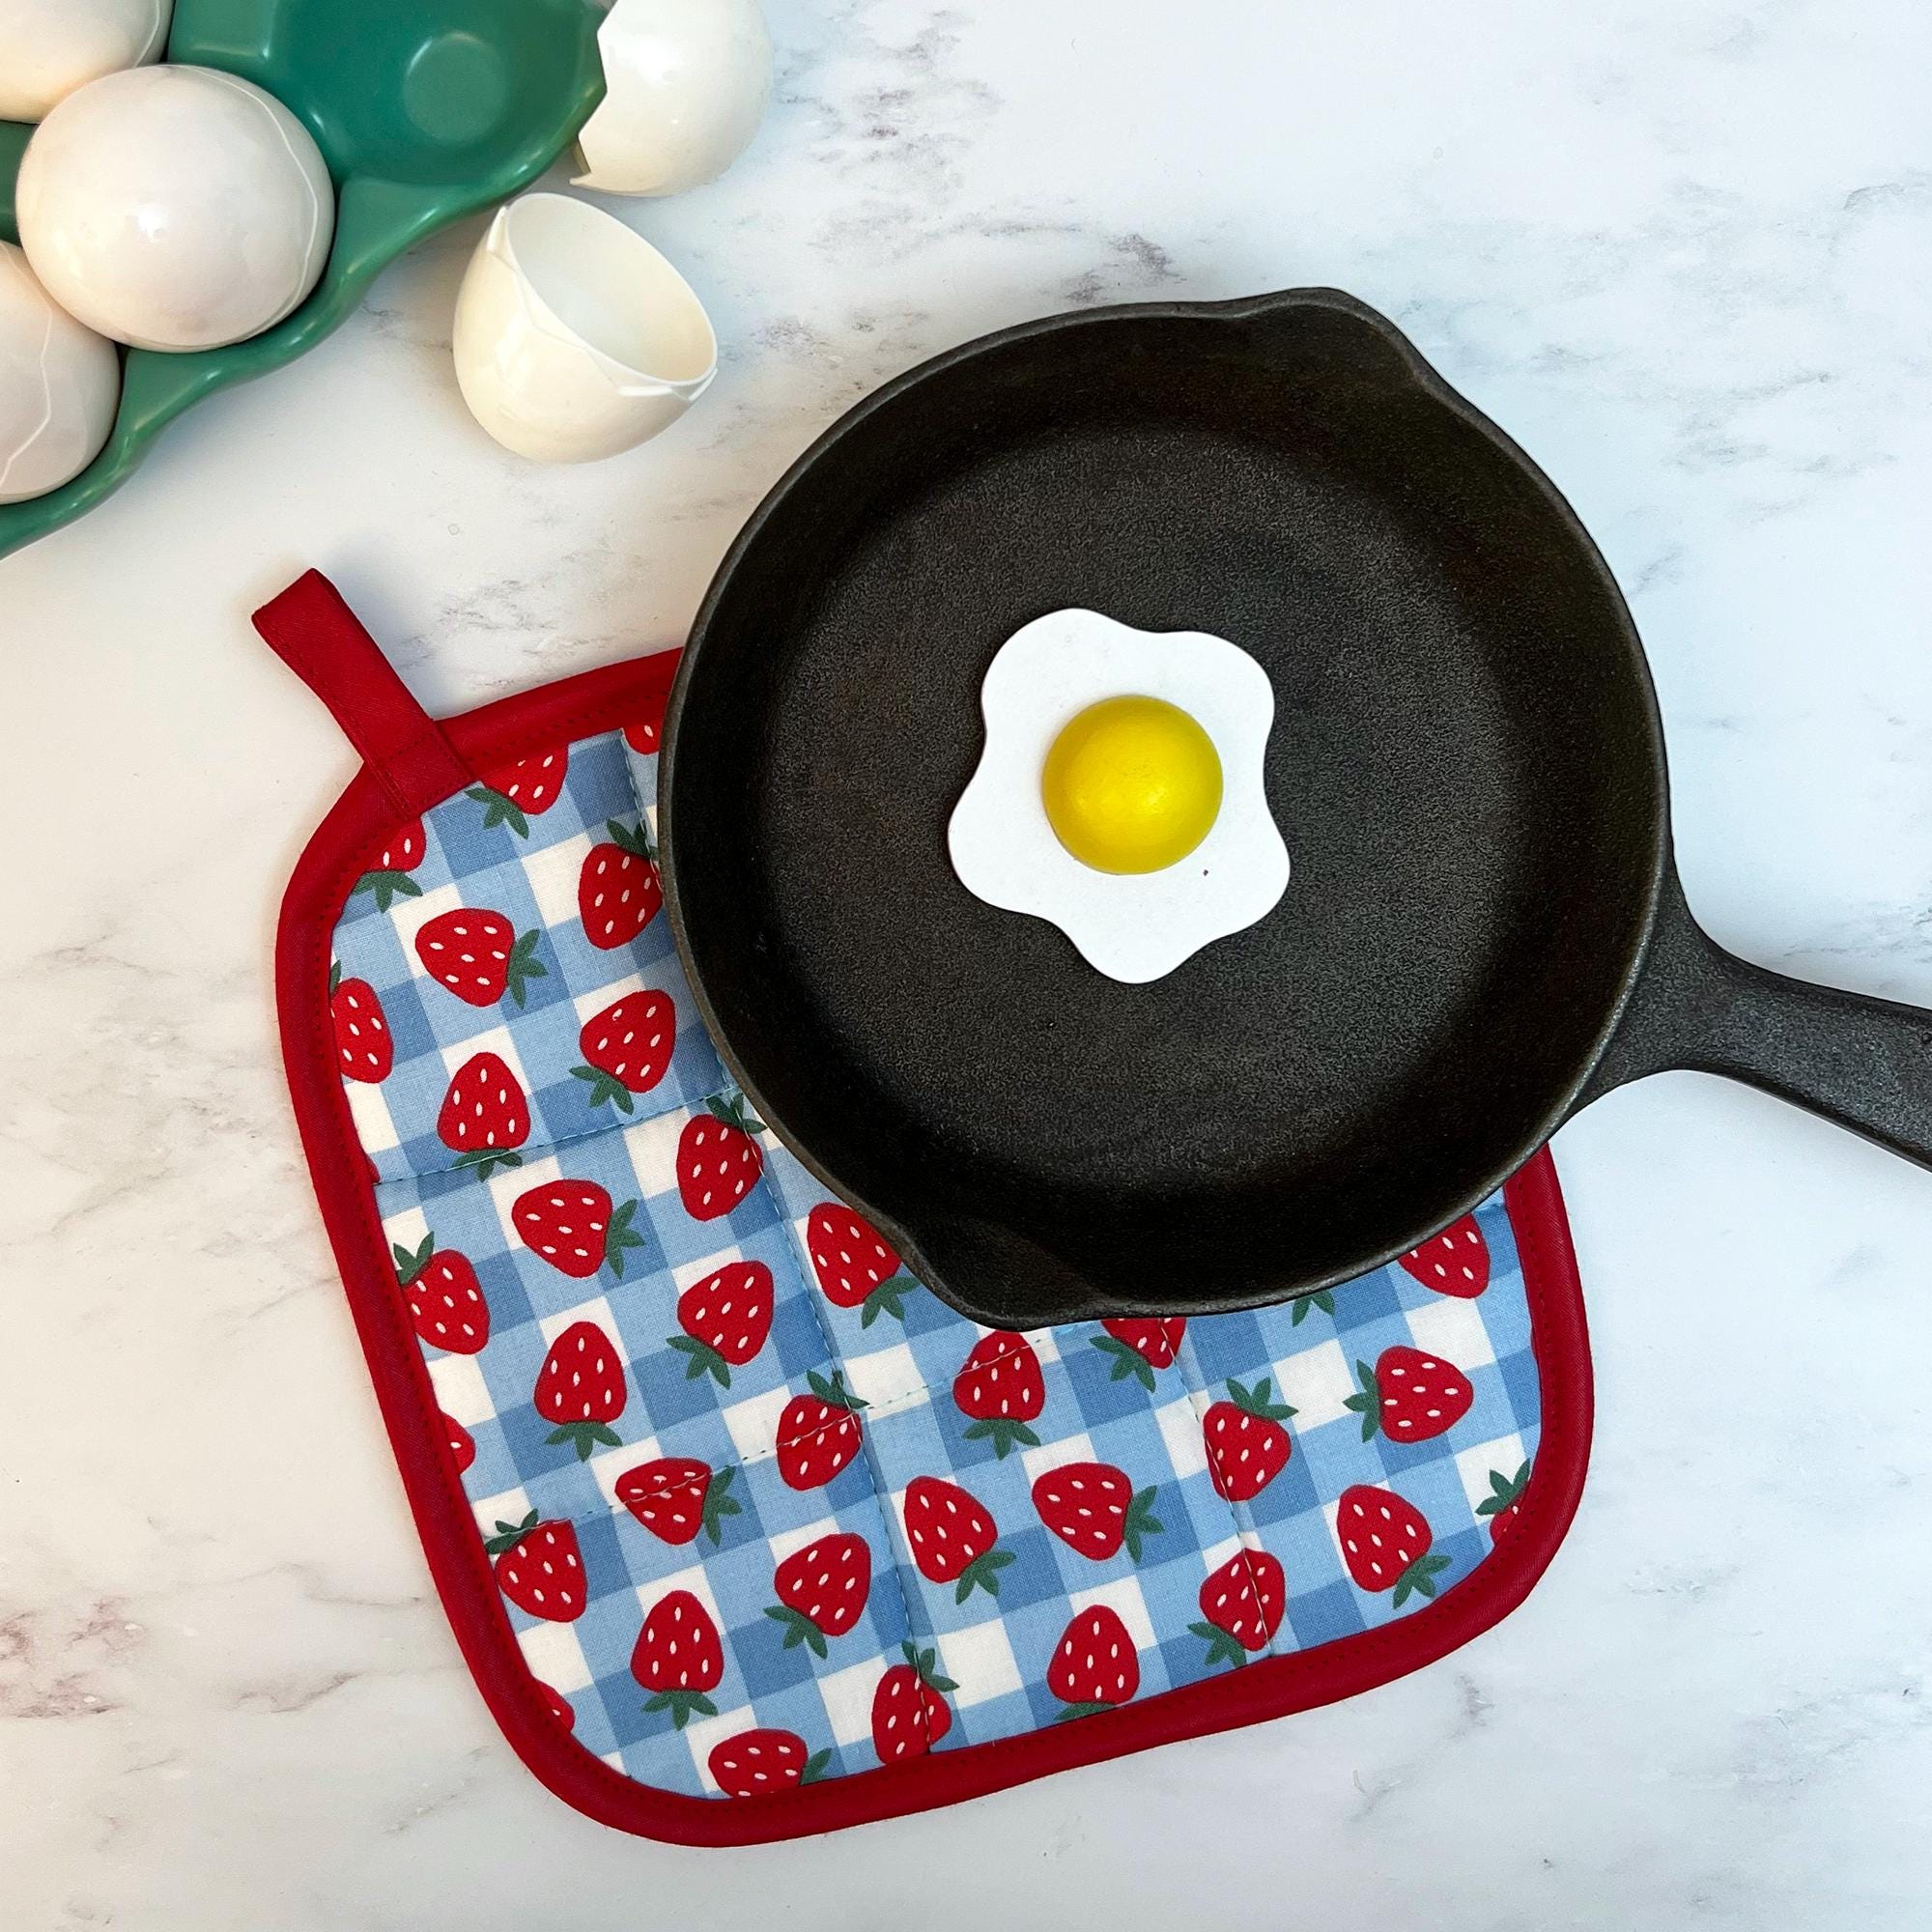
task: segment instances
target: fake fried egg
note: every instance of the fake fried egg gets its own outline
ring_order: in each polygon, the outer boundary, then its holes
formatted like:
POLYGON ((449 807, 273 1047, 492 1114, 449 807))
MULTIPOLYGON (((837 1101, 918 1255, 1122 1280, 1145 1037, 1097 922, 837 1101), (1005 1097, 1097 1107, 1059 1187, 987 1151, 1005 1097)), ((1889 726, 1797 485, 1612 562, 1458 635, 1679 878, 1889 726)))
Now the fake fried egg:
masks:
POLYGON ((1144 633, 1090 611, 1067 609, 1026 624, 997 653, 982 683, 985 750, 949 822, 949 847, 954 870, 969 892, 993 906, 1044 919, 1060 928, 1094 968, 1118 980, 1136 984, 1164 977, 1209 943, 1256 923, 1278 902, 1290 879, 1290 857, 1268 809, 1264 782, 1264 753, 1275 708, 1270 681, 1255 659, 1226 639, 1202 632, 1144 633))

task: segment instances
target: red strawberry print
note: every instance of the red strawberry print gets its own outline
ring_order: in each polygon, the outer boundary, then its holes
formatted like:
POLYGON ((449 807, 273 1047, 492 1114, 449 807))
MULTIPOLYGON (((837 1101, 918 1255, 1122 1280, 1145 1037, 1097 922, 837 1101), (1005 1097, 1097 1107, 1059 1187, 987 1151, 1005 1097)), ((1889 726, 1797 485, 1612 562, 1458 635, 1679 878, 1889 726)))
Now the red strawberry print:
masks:
POLYGON ((496 1053, 482 1052, 468 1059, 452 1077, 440 1110, 437 1132, 443 1143, 458 1153, 457 1167, 471 1167, 484 1179, 496 1166, 521 1166, 523 1158, 513 1151, 526 1140, 532 1125, 528 1099, 511 1067, 496 1053))
POLYGON ((1212 1405, 1204 1418, 1203 1431, 1210 1478, 1217 1492, 1230 1501, 1250 1500, 1279 1474, 1292 1456, 1291 1437, 1282 1424, 1295 1413, 1293 1407, 1271 1400, 1271 1379, 1265 1377, 1250 1388, 1231 1379, 1228 1398, 1212 1405))
POLYGON ((1399 1608, 1412 1591, 1430 1599, 1435 1595, 1435 1576, 1449 1565, 1447 1556, 1431 1552, 1433 1537, 1426 1520, 1414 1507, 1389 1490, 1356 1485, 1345 1491, 1339 1500, 1336 1528, 1346 1567, 1358 1587, 1371 1592, 1394 1589, 1393 1605, 1399 1608))
POLYGON ((774 1575, 773 1588, 780 1601, 765 1611, 785 1629, 783 1648, 803 1643, 821 1659, 827 1657, 827 1639, 843 1635, 858 1622, 869 1595, 871 1577, 871 1552, 863 1536, 838 1533, 821 1538, 781 1562, 774 1575))
POLYGON ((630 1665, 633 1677, 653 1694, 643 1707, 649 1714, 668 1709, 674 1727, 681 1730, 694 1714, 718 1715, 708 1693, 721 1682, 724 1662, 721 1639, 713 1619, 700 1601, 689 1591, 679 1590, 667 1594, 648 1611, 634 1646, 630 1665))
POLYGON ((815 1208, 808 1218, 806 1243, 821 1289, 835 1307, 862 1307, 861 1327, 868 1327, 882 1311, 903 1321, 903 1293, 915 1285, 910 1277, 900 1273, 900 1258, 865 1220, 842 1204, 828 1201, 815 1208))
POLYGON ((1112 1360, 1111 1379, 1120 1380, 1133 1375, 1151 1392, 1154 1386, 1154 1371, 1173 1365, 1187 1324, 1184 1318, 1114 1319, 1102 1322, 1105 1335, 1093 1338, 1093 1345, 1112 1360))
POLYGON ((540 936, 535 927, 518 936, 510 920, 494 910, 458 908, 428 921, 415 934, 416 954, 430 977, 459 999, 478 1008, 497 1004, 507 994, 519 1009, 525 1005, 527 980, 548 976, 548 968, 533 955, 540 936))
POLYGON ((437 1252, 434 1236, 428 1234, 415 1251, 392 1243, 391 1251, 417 1337, 433 1346, 458 1354, 475 1354, 484 1348, 490 1336, 490 1312, 469 1259, 455 1250, 437 1252))
POLYGON ((586 1021, 581 1031, 579 1045, 584 1062, 572 1069, 573 1076, 589 1084, 586 1105, 594 1109, 611 1103, 627 1115, 634 1112, 633 1095, 649 1091, 662 1081, 671 1063, 677 1039, 675 1004, 668 992, 647 990, 623 996, 586 1021))
POLYGON ((1464 1216, 1444 1232, 1400 1258, 1402 1266, 1412 1277, 1434 1292, 1460 1298, 1479 1297, 1490 1284, 1491 1259, 1486 1239, 1473 1214, 1464 1216))
POLYGON ((1298 1328, 1312 1310, 1318 1309, 1332 1318, 1334 1314, 1334 1298, 1331 1291, 1323 1290, 1313 1293, 1296 1297, 1292 1304, 1291 1325, 1298 1328))
POLYGON ((1067 1707, 1059 1715, 1062 1719, 1089 1716, 1131 1700, 1139 1687, 1140 1676, 1137 1652, 1132 1637, 1117 1612, 1101 1604, 1078 1612, 1067 1625, 1055 1650, 1047 1674, 1047 1689, 1067 1707))
POLYGON ((1037 1447, 1039 1439, 1029 1424, 1039 1416, 1045 1401, 1044 1382, 1036 1351, 1024 1335, 1009 1331, 995 1331, 983 1337, 972 1348, 952 1387, 956 1406, 972 1421, 964 1433, 967 1439, 990 1439, 997 1458, 1003 1460, 1017 1442, 1037 1447))
POLYGON ((721 1519, 740 1513, 740 1504, 728 1493, 735 1472, 730 1466, 715 1472, 708 1463, 693 1458, 660 1458, 637 1466, 621 1475, 615 1486, 616 1499, 641 1525, 673 1547, 693 1542, 701 1528, 715 1547, 721 1542, 721 1519))
POLYGON ((762 1173, 763 1152, 753 1136, 764 1131, 763 1123, 750 1114, 741 1095, 720 1095, 706 1102, 704 1109, 694 1114, 682 1130, 676 1155, 676 1171, 681 1201, 686 1213, 694 1220, 704 1221, 724 1215, 735 1208, 762 1173))
POLYGON ((374 987, 361 978, 342 979, 339 964, 331 964, 329 1010, 342 1076, 347 1080, 372 1085, 384 1081, 393 1067, 394 1040, 374 987))
POLYGON ((1514 1477, 1508 1477, 1498 1470, 1490 1470, 1491 1494, 1476 1506, 1476 1515, 1490 1518, 1490 1534, 1492 1546, 1500 1544, 1514 1530, 1520 1517, 1523 1493, 1529 1481, 1531 1463, 1526 1461, 1520 1467, 1514 1477))
POLYGON ((1380 1431, 1392 1441, 1420 1441, 1441 1435, 1468 1411, 1474 1396, 1467 1378, 1452 1365, 1408 1347, 1393 1347, 1381 1352, 1373 1369, 1359 1360, 1355 1366, 1361 1392, 1347 1399, 1345 1406, 1362 1415, 1362 1440, 1370 1440, 1380 1431))
POLYGON ((1244 1548, 1203 1581, 1198 1600, 1204 1621, 1192 1624, 1189 1629, 1208 1643, 1206 1662, 1209 1666, 1241 1663, 1244 1653, 1264 1650, 1281 1624, 1286 1608, 1286 1576, 1281 1562, 1267 1551, 1244 1548))
POLYGON ((1090 1462, 1065 1464, 1045 1472, 1033 1483, 1032 1498, 1044 1525, 1078 1553, 1095 1562, 1108 1560, 1125 1547, 1132 1561, 1139 1563, 1145 1536, 1163 1532, 1162 1522, 1151 1513, 1157 1491, 1152 1485, 1136 1492, 1129 1478, 1115 1465, 1090 1462))
POLYGON ((677 1304, 677 1321, 685 1333, 668 1338, 669 1347, 688 1355, 686 1378, 694 1380, 708 1373, 723 1388, 731 1385, 730 1366, 747 1364, 760 1351, 769 1334, 773 1315, 774 1280, 770 1267, 758 1261, 729 1264, 682 1292, 677 1304))
POLYGON ((518 1525, 497 1521, 496 1534, 484 1546, 495 1558, 495 1572, 500 1590, 514 1605, 534 1616, 554 1622, 571 1622, 582 1614, 588 1601, 579 1543, 573 1526, 568 1521, 544 1521, 534 1510, 518 1525))
POLYGON ((662 908, 663 895, 649 835, 641 825, 629 827, 615 820, 607 821, 608 840, 591 848, 580 871, 578 894, 579 913, 586 939, 594 946, 606 951, 627 945, 636 939, 662 908))
POLYGON ((634 751, 643 755, 654 755, 660 749, 661 720, 655 716, 635 721, 623 727, 624 742, 634 751))
POLYGON ((936 1672, 936 1653, 906 1642, 901 1647, 906 1662, 889 1667, 875 1688, 871 1710, 871 1731, 874 1749, 882 1765, 925 1753, 951 1731, 953 1717, 943 1693, 958 1689, 955 1682, 936 1672))
POLYGON ((427 850, 422 822, 419 817, 403 826, 378 857, 373 867, 358 878, 351 896, 369 891, 379 912, 387 912, 396 897, 420 896, 421 889, 410 874, 421 862, 427 850))
POLYGON ((829 1379, 812 1371, 807 1376, 811 1394, 794 1397, 781 1415, 775 1454, 781 1479, 793 1490, 808 1491, 829 1483, 860 1454, 862 1442, 857 1412, 868 1405, 844 1388, 841 1376, 836 1370, 829 1379))
POLYGON ((560 795, 568 769, 568 747, 560 747, 485 773, 481 784, 469 789, 465 796, 484 806, 483 822, 485 830, 505 823, 518 837, 528 838, 528 818, 545 813, 560 795))
POLYGON ((536 1681, 536 1688, 543 1698, 550 1716, 567 1732, 574 1731, 576 1720, 574 1706, 552 1687, 540 1681, 536 1681))
POLYGON ((467 1428, 443 1412, 440 1417, 443 1429, 446 1442, 458 1473, 466 1472, 475 1461, 476 1451, 473 1439, 467 1428))
POLYGON ((646 1244, 631 1224, 639 1204, 631 1200, 614 1208, 608 1191, 595 1182, 562 1178, 527 1190, 513 1203, 511 1219, 519 1237, 532 1251, 567 1276, 584 1280, 608 1264, 620 1280, 625 1275, 627 1251, 646 1244))
POLYGON ((755 1797, 797 1787, 821 1777, 831 1755, 829 1748, 809 1755, 805 1742, 794 1733, 781 1729, 754 1729, 740 1734, 715 1747, 706 1759, 711 1775, 725 1796, 737 1798, 755 1797))
POLYGON ((552 1445, 570 1441, 581 1461, 588 1460, 594 1444, 620 1446, 621 1439, 610 1426, 626 1406, 627 1391, 621 1354, 600 1327, 591 1321, 575 1321, 553 1343, 540 1369, 531 1400, 539 1415, 555 1425, 545 1440, 552 1445))
POLYGON ((964 1604, 977 1586, 997 1599, 1000 1588, 999 1572, 1015 1560, 1013 1553, 997 1547, 998 1529, 991 1513, 965 1489, 934 1477, 921 1476, 909 1483, 902 1498, 903 1523, 915 1565, 929 1581, 956 1583, 955 1602, 964 1604))

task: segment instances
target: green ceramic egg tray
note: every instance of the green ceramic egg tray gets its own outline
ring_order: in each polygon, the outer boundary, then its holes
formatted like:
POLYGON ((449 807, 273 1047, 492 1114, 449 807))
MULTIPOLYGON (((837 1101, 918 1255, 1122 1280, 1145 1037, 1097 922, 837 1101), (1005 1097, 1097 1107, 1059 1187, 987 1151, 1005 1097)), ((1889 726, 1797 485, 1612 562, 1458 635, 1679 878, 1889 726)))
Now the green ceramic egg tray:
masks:
MULTIPOLYGON (((228 348, 179 355, 128 350, 117 423, 104 449, 86 471, 56 492, 0 509, 0 556, 83 514, 126 479, 166 423, 208 393, 281 366, 340 326, 384 266, 444 224, 521 190, 563 151, 602 97, 604 82, 595 38, 604 11, 591 0, 176 0, 168 60, 226 70, 265 87, 304 122, 321 148, 337 187, 337 218, 330 257, 317 289, 293 316, 264 334, 228 348)), ((14 241, 14 183, 32 128, 0 122, 0 237, 14 241)))

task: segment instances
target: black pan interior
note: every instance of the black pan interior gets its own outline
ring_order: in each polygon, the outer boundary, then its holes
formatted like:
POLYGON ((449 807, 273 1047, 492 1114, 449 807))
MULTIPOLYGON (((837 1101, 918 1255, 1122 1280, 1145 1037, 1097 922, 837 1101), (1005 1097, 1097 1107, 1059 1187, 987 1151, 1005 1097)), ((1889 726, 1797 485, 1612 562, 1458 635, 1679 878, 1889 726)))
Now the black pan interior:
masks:
POLYGON ((1594 1059, 1639 948, 1662 855, 1663 780, 1649 685, 1622 600, 1574 516, 1519 452, 1426 375, 1389 327, 1343 298, 1298 297, 1242 312, 1129 309, 1033 328, 932 366, 854 413, 772 496, 719 576, 687 653, 662 795, 675 915, 698 988, 737 1070, 769 1118, 973 1315, 1011 1326, 1106 1313, 1245 1306, 1325 1284, 1410 1245, 1484 1193, 1546 1138, 1594 1059), (1278 700, 1265 781, 1294 875, 1275 912, 1151 985, 1119 985, 1091 970, 1055 927, 978 901, 950 870, 944 830, 982 744, 978 687, 993 653, 1024 622, 1073 605, 1150 630, 1203 629, 1236 640, 1268 669, 1278 700))

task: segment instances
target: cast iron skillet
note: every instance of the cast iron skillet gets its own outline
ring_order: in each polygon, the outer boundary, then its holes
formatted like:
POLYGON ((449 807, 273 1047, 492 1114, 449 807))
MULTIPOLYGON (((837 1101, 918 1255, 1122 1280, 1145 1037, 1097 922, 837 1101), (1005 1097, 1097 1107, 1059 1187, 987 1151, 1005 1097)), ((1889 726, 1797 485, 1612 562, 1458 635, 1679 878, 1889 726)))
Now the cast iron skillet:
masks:
POLYGON ((1623 1081, 1673 1066, 1745 1078, 1932 1164, 1932 1014, 1777 978, 1722 952, 1690 918, 1672 867, 1660 720, 1639 641, 1611 575, 1565 499, 1516 445, 1449 388, 1385 319, 1338 292, 1303 291, 1225 304, 1155 304, 1051 318, 947 353, 858 405, 795 466, 749 522, 703 602, 673 694, 660 785, 668 899, 686 966, 729 1064, 761 1115, 952 1304, 981 1323, 1013 1328, 1121 1314, 1214 1312, 1315 1292, 1402 1255, 1491 1193, 1577 1108, 1623 1081), (979 683, 999 645, 1029 619, 1085 606, 1145 630, 1203 629, 1236 640, 1266 668, 1278 697, 1265 781, 1295 872, 1275 912, 1150 985, 1120 985, 1089 968, 1056 928, 970 896, 949 867, 945 826, 981 750, 979 683))

